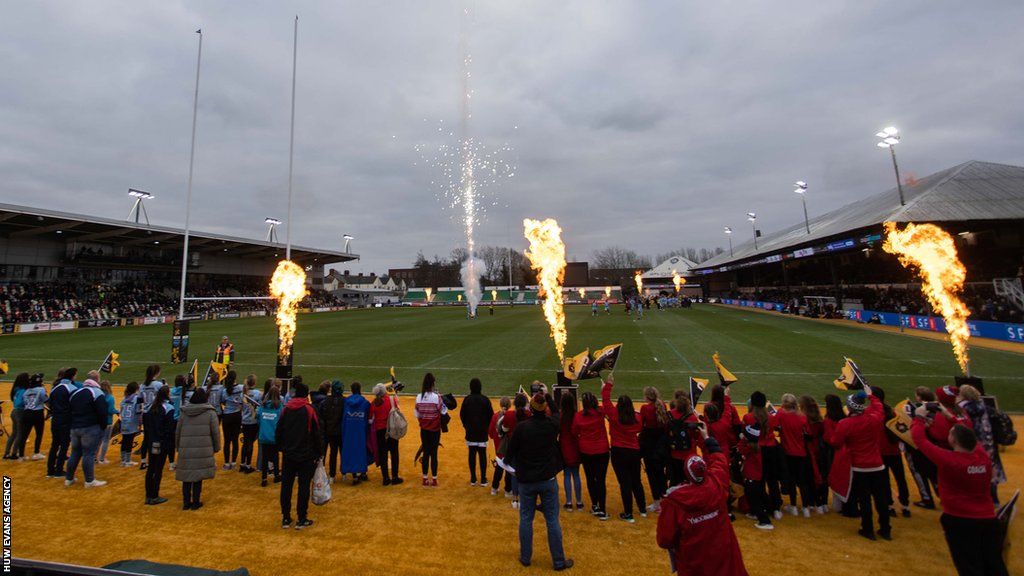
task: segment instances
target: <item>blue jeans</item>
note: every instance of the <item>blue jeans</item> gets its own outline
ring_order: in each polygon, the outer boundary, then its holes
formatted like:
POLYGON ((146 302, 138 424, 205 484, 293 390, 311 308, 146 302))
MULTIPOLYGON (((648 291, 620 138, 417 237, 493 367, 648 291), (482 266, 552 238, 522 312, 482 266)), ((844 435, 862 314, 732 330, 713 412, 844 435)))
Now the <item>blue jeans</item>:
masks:
POLYGON ((71 453, 66 465, 65 479, 73 480, 79 462, 81 462, 86 482, 92 482, 94 478, 95 457, 103 436, 103 432, 99 425, 94 425, 89 427, 79 428, 72 428, 70 436, 71 453))
POLYGON ((556 480, 553 478, 547 481, 532 483, 519 483, 518 487, 520 499, 520 521, 519 525, 520 557, 522 563, 529 564, 532 558, 533 530, 533 521, 537 509, 536 500, 540 497, 540 509, 545 519, 549 546, 553 562, 555 568, 562 568, 565 564, 561 527, 559 521, 559 507, 558 486, 556 480))
POLYGON ((563 484, 565 495, 566 503, 570 504, 574 502, 578 504, 582 502, 580 468, 580 464, 573 466, 566 466, 563 470, 563 484), (573 500, 573 491, 575 494, 575 500, 573 500))

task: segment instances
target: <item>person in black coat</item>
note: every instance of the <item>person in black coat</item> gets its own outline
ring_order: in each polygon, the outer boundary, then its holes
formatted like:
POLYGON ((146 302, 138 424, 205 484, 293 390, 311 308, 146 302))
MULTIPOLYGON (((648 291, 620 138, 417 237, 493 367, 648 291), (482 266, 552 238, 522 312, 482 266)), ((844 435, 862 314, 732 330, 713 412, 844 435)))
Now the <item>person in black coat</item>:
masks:
POLYGON ((478 378, 473 378, 470 382, 470 393, 463 401, 460 411, 460 419, 465 430, 465 440, 468 447, 468 461, 472 486, 477 486, 476 464, 479 463, 480 479, 479 486, 488 486, 486 470, 488 434, 489 425, 494 412, 491 402, 488 397, 482 394, 482 384, 478 378))
POLYGON ((282 528, 292 527, 291 508, 291 499, 293 486, 298 479, 298 500, 296 506, 298 518, 295 528, 302 529, 313 524, 307 517, 312 478, 316 468, 316 463, 322 456, 322 433, 318 417, 308 398, 309 392, 308 386, 297 377, 293 382, 294 395, 286 404, 280 415, 275 434, 275 440, 282 456, 282 474, 280 499, 282 514, 282 528))
POLYGON ((176 422, 174 416, 174 407, 170 400, 170 388, 164 384, 158 391, 153 403, 143 417, 144 428, 149 432, 150 441, 147 448, 149 461, 145 477, 145 505, 158 505, 166 502, 167 498, 160 497, 159 493, 164 467, 169 455, 174 449, 176 433, 176 422))

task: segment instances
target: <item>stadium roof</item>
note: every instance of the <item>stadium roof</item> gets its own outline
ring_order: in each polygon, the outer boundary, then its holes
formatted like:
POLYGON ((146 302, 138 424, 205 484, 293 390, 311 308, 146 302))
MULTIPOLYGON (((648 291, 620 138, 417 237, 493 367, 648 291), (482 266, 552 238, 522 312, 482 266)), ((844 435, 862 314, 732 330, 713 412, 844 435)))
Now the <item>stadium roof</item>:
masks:
POLYGON ((642 274, 642 278, 669 278, 673 276, 673 271, 677 271, 681 275, 686 275, 690 269, 700 267, 696 263, 684 257, 678 256, 673 256, 642 274))
MULTIPOLYGON (((65 241, 92 242, 125 246, 139 246, 159 244, 161 248, 181 248, 184 240, 184 229, 149 225, 100 217, 61 212, 53 210, 0 203, 0 233, 11 238, 60 234, 65 241)), ((228 250, 235 256, 247 258, 278 258, 285 248, 283 244, 190 230, 189 235, 190 251, 228 250)), ((292 259, 299 263, 311 263, 328 264, 358 259, 359 255, 340 251, 317 249, 292 245, 292 259)))
POLYGON ((905 206, 900 206, 896 187, 810 219, 810 234, 807 233, 803 222, 761 237, 756 251, 752 241, 735 246, 732 255, 722 254, 694 267, 700 269, 714 268, 806 244, 817 242, 842 234, 867 227, 879 226, 885 221, 906 222, 933 222, 1024 219, 1024 167, 977 161, 970 161, 922 178, 912 184, 904 185, 905 206))

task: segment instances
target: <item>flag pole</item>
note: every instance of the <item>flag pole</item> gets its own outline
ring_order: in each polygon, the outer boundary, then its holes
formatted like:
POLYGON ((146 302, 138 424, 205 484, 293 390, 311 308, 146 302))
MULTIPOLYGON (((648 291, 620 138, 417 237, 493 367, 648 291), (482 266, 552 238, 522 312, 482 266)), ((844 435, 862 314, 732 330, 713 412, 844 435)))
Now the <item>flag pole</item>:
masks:
POLYGON ((292 220, 293 173, 294 141, 295 115, 296 77, 297 63, 298 17, 296 14, 294 24, 293 51, 293 70, 291 96, 291 115, 288 176, 288 194, 286 228, 286 260, 290 260, 291 252, 291 237, 290 233, 292 220))
POLYGON ((202 48, 202 32, 199 28, 196 32, 199 36, 194 96, 190 154, 187 189, 182 262, 178 320, 184 316, 185 310, 186 279, 189 251, 190 217, 190 210, 192 195, 194 161, 196 138, 197 112, 202 48))

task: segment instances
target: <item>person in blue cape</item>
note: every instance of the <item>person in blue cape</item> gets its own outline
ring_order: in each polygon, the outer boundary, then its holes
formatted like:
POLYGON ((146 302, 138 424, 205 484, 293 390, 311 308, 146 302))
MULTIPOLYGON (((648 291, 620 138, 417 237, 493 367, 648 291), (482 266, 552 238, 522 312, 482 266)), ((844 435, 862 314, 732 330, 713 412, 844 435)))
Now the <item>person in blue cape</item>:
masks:
POLYGON ((342 440, 342 454, 341 471, 342 477, 347 474, 353 474, 352 484, 356 485, 363 480, 366 480, 369 460, 367 446, 370 404, 361 394, 361 384, 354 381, 351 385, 351 395, 345 399, 341 424, 342 440))

